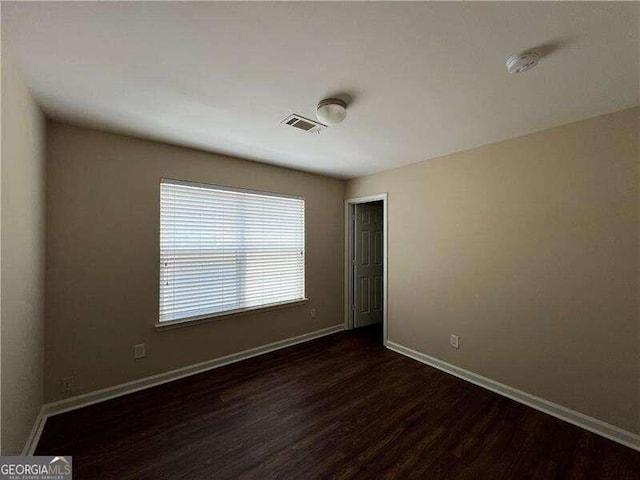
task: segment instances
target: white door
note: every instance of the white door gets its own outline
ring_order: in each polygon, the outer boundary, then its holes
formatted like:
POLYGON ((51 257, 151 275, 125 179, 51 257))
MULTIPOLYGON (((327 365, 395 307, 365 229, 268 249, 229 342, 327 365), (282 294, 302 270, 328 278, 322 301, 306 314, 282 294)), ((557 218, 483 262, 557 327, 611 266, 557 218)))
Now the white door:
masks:
POLYGON ((359 327, 383 321, 383 207, 379 205, 363 204, 356 204, 355 209, 355 239, 354 243, 355 257, 354 280, 354 327, 359 327))

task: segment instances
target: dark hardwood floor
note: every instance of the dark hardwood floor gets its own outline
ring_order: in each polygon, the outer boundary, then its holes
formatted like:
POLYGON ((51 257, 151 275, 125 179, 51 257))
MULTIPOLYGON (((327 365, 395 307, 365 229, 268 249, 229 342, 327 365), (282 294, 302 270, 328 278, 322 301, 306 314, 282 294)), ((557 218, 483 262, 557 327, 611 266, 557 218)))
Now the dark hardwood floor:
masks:
POLYGON ((74 479, 314 479, 608 479, 640 479, 640 453, 383 348, 378 330, 364 329, 340 333, 50 418, 37 448, 37 454, 73 455, 74 479))

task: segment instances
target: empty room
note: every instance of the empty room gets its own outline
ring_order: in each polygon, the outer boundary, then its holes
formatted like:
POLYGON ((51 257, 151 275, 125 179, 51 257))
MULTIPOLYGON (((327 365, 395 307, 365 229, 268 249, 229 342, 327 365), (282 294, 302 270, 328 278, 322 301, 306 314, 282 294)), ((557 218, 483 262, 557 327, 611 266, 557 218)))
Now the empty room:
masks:
POLYGON ((0 319, 0 479, 24 480, 391 479, 640 479, 640 2, 323 2, 1 1, 0 319))

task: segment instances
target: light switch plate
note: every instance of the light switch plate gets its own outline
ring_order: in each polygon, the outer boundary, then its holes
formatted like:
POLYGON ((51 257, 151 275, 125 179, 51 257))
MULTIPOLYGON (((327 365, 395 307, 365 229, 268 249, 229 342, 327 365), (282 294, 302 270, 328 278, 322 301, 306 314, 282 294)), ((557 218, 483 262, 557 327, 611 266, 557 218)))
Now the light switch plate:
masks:
POLYGON ((146 353, 145 344, 139 344, 134 346, 134 358, 137 359, 141 359, 145 357, 146 353))

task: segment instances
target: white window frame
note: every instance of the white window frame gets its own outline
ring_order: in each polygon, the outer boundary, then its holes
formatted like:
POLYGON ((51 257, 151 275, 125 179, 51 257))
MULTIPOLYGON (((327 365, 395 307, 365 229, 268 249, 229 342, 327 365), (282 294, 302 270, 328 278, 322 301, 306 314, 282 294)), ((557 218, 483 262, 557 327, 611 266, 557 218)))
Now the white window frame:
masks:
MULTIPOLYGON (((306 222, 306 205, 304 197, 265 191, 247 189, 166 178, 162 178, 159 183, 158 202, 161 209, 161 184, 179 185, 240 193, 244 193, 281 198, 299 199, 303 202, 302 237, 302 297, 285 301, 227 310, 170 320, 160 320, 160 311, 157 316, 156 327, 161 330, 202 323, 228 317, 278 309, 299 305, 308 302, 306 294, 306 240, 305 236, 306 222)), ((158 236, 159 246, 159 255, 158 264, 161 269, 162 257, 160 239, 162 231, 161 213, 160 211, 158 236)), ((161 299, 161 290, 158 294, 158 307, 160 307, 161 299)), ((160 289, 161 273, 159 270, 158 275, 158 284, 160 289)))

